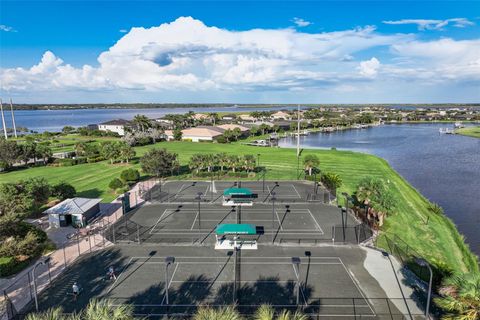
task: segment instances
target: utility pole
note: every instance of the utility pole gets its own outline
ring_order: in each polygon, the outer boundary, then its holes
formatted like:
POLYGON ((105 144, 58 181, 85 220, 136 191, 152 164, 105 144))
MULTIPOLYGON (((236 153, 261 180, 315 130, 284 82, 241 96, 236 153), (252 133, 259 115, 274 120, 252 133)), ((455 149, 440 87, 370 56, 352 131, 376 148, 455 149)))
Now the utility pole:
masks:
POLYGON ((8 139, 6 123, 5 124, 5 119, 4 115, 2 101, 0 97, 0 111, 2 118, 2 122, 4 134, 6 140, 8 139))
POLYGON ((14 134, 15 138, 17 138, 17 135, 16 126, 14 114, 12 100, 10 97, 10 103, 12 119, 14 134))
POLYGON ((297 105, 298 110, 297 111, 297 157, 301 156, 300 155, 300 105, 297 105))

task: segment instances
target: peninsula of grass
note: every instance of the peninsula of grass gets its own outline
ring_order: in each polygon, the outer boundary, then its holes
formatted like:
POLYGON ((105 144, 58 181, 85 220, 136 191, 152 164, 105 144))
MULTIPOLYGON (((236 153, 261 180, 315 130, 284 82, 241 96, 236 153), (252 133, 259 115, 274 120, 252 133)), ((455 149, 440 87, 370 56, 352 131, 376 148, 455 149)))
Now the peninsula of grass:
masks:
POLYGON ((473 127, 467 127, 455 130, 455 133, 458 134, 471 137, 480 138, 480 126, 477 126, 473 127))
MULTIPOLYGON (((301 156, 314 153, 319 157, 321 170, 336 173, 342 177, 343 184, 339 192, 354 192, 360 180, 367 176, 383 178, 389 183, 398 203, 396 213, 388 216, 382 230, 392 236, 398 235, 411 248, 436 265, 455 272, 479 272, 478 262, 451 221, 445 215, 432 213, 429 209, 429 202, 382 159, 372 155, 346 151, 304 149, 301 156)), ((251 154, 255 156, 259 155, 260 165, 268 169, 266 179, 271 180, 295 180, 297 176, 297 163, 296 150, 284 148, 267 148, 248 146, 238 143, 229 144, 182 142, 163 142, 136 148, 137 156, 141 156, 151 148, 164 148, 179 155, 180 165, 186 165, 193 153, 223 153, 240 155, 251 154)), ((44 177, 51 183, 67 181, 76 188, 80 196, 99 197, 107 201, 112 200, 115 196, 108 188, 108 183, 127 167, 139 167, 138 163, 126 165, 111 165, 105 162, 78 165, 71 167, 37 167, 0 174, 0 183, 15 181, 32 177, 44 177)))

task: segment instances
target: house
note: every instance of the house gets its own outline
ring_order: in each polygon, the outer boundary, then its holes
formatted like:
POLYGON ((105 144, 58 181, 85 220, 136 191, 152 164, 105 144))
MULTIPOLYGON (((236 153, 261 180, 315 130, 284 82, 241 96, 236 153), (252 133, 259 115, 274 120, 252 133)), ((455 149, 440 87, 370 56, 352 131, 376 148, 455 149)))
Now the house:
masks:
POLYGON ((209 115, 200 113, 197 113, 192 116, 192 118, 196 121, 210 121, 211 119, 211 117, 209 115))
POLYGON ((279 111, 274 113, 269 117, 273 120, 287 120, 291 119, 291 115, 286 112, 283 111, 279 111))
POLYGON ((70 225, 76 227, 85 227, 91 219, 93 219, 100 211, 100 203, 102 199, 74 197, 76 198, 67 199, 43 212, 48 215, 50 227, 64 227, 70 225))
MULTIPOLYGON (((208 141, 213 141, 224 133, 223 132, 227 130, 218 127, 210 126, 197 126, 199 127, 188 128, 182 130, 182 140, 189 140, 193 142, 208 141)), ((173 130, 166 130, 164 133, 166 140, 174 140, 173 130)))
POLYGON ((121 136, 125 136, 125 128, 131 126, 131 122, 123 119, 115 119, 117 120, 113 120, 102 123, 98 125, 98 129, 101 131, 106 131, 115 132, 121 136))
POLYGON ((222 120, 229 120, 227 121, 235 120, 237 116, 234 114, 227 114, 222 116, 222 120))
POLYGON ((223 125, 219 125, 215 127, 220 128, 224 130, 234 130, 235 128, 239 128, 242 133, 245 133, 249 131, 250 129, 247 127, 241 125, 235 124, 221 124, 223 125))
POLYGON ((249 114, 239 114, 237 118, 241 120, 243 122, 253 122, 257 120, 249 114))

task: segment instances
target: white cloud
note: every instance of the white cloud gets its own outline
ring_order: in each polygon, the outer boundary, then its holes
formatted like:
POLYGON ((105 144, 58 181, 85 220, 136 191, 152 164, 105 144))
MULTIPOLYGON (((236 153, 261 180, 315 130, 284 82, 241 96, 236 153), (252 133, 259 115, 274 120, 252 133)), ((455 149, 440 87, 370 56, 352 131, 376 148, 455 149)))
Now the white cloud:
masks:
POLYGON ((374 57, 373 56, 370 60, 362 61, 360 63, 359 68, 358 66, 359 73, 363 76, 367 77, 372 78, 376 76, 380 67, 380 63, 378 59, 374 57))
POLYGON ((11 27, 6 25, 0 24, 0 31, 9 32, 16 32, 16 30, 11 27))
POLYGON ((307 21, 301 18, 295 17, 292 19, 292 23, 293 22, 299 27, 306 27, 312 24, 312 22, 307 21))
POLYGON ((228 98, 253 93, 274 91, 277 98, 289 92, 307 92, 311 90, 337 90, 349 91, 353 88, 361 88, 361 82, 368 83, 369 88, 384 87, 392 81, 392 88, 397 89, 401 81, 426 85, 441 82, 445 84, 464 81, 476 83, 480 82, 480 39, 466 40, 445 39, 422 41, 412 34, 381 34, 371 26, 340 31, 317 33, 304 33, 291 28, 283 29, 255 29, 243 31, 233 31, 210 26, 190 17, 181 17, 174 21, 150 28, 132 28, 111 47, 98 56, 98 66, 85 65, 81 67, 72 66, 50 51, 45 52, 39 63, 29 68, 14 68, 0 69, 1 89, 26 94, 33 92, 75 92, 88 90, 95 93, 111 91, 116 93, 125 92, 125 96, 132 94, 149 96, 155 94, 163 98, 168 95, 185 97, 190 93, 196 96, 228 98), (370 59, 362 61, 355 58, 367 50, 371 52, 383 52, 370 59))
POLYGON ((129 31, 126 29, 120 29, 119 32, 122 33, 126 33, 129 31))
POLYGON ((383 21, 384 24, 397 25, 413 24, 417 25, 419 30, 441 30, 445 27, 451 23, 454 27, 461 28, 474 25, 475 23, 471 21, 466 18, 453 18, 449 19, 442 20, 426 19, 406 19, 391 21, 383 21))

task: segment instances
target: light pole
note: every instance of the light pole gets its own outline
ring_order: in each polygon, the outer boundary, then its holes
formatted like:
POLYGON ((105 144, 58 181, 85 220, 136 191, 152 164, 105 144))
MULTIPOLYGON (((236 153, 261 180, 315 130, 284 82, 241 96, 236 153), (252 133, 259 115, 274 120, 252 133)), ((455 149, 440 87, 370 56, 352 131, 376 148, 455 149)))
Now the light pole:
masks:
POLYGON ((341 194, 345 196, 345 201, 346 201, 345 205, 346 209, 345 220, 345 225, 349 224, 348 223, 347 221, 348 217, 348 209, 349 209, 348 205, 349 199, 348 201, 349 197, 348 194, 345 192, 344 192, 341 194))
POLYGON ((427 267, 429 269, 430 275, 428 292, 426 305, 425 318, 428 319, 429 319, 429 311, 431 295, 432 286, 433 274, 432 270, 429 264, 425 259, 421 258, 416 258, 415 260, 417 264, 423 267, 427 267))
MULTIPOLYGON (((34 288, 34 298, 36 311, 38 312, 38 300, 37 291, 36 278, 36 274, 35 274, 37 267, 41 266, 39 265, 44 265, 49 263, 50 259, 51 258, 48 258, 43 261, 38 262, 34 267, 32 271, 33 284, 34 288)), ((50 269, 49 271, 49 278, 51 282, 50 273, 50 269)))
POLYGON ((299 257, 292 257, 291 260, 293 267, 296 273, 295 275, 297 279, 296 286, 296 304, 298 307, 300 300, 300 267, 301 261, 299 257))
POLYGON ((258 153, 257 156, 257 167, 260 167, 260 155, 262 154, 258 153))
POLYGON ((169 302, 169 295, 168 288, 169 290, 168 272, 168 267, 175 262, 175 257, 171 256, 169 256, 165 258, 165 291, 166 303, 168 306, 169 302))
POLYGON ((274 229, 274 225, 275 207, 275 203, 276 199, 275 194, 277 193, 273 192, 270 194, 272 195, 271 199, 272 203, 272 243, 274 243, 274 238, 275 234, 274 229))
POLYGON ((200 205, 201 197, 203 193, 198 191, 196 200, 198 200, 198 219, 199 223, 198 225, 198 229, 201 229, 201 214, 200 209, 201 209, 200 205))

